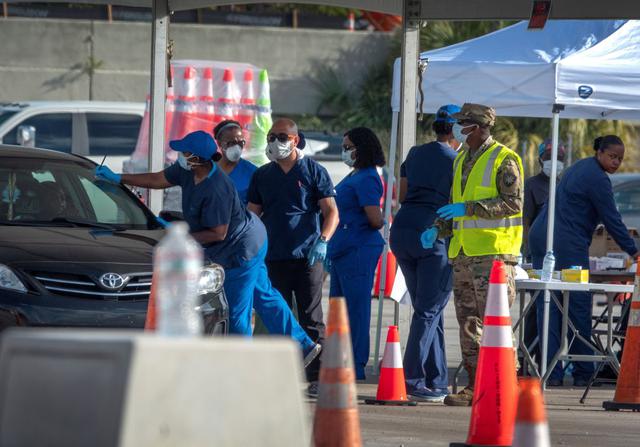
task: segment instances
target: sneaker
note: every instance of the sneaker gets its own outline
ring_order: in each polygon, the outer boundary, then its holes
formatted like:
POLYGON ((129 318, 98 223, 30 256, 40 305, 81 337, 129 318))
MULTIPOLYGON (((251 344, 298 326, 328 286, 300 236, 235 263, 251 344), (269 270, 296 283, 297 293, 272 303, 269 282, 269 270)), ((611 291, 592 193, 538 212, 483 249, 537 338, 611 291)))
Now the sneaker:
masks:
POLYGON ((473 390, 467 387, 461 391, 455 394, 450 394, 445 397, 443 401, 445 405, 450 406, 471 406, 473 399, 473 390))
POLYGON ((304 368, 307 368, 320 354, 322 350, 322 346, 319 344, 315 344, 309 351, 305 353, 303 362, 304 364, 304 368))
POLYGON ((311 382, 307 388, 306 393, 308 397, 313 398, 317 398, 318 396, 318 392, 319 386, 318 382, 311 382))
POLYGON ((419 402, 423 402, 438 403, 443 402, 445 398, 448 394, 448 390, 444 389, 437 389, 433 390, 426 388, 422 389, 417 389, 413 391, 409 394, 409 399, 413 401, 419 402))

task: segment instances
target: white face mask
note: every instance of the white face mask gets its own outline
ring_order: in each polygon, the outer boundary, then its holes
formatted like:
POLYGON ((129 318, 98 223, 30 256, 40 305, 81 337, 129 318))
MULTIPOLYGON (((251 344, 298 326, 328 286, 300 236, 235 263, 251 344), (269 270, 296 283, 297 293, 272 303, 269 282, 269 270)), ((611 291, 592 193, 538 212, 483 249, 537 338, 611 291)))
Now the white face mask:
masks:
POLYGON ((343 149, 341 153, 341 156, 342 160, 347 166, 352 167, 354 166, 356 160, 352 158, 353 149, 349 150, 345 150, 343 149))
POLYGON ((455 138, 461 145, 465 143, 468 137, 469 136, 462 133, 463 130, 477 125, 473 124, 467 126, 463 126, 457 123, 455 123, 452 127, 452 132, 455 138))
MULTIPOLYGON (((546 160, 542 162, 542 170, 544 174, 548 177, 551 177, 552 160, 546 160)), ((564 168, 564 163, 558 160, 557 165, 557 175, 560 175, 564 168)))
POLYGON ((242 149, 243 148, 239 145, 233 145, 235 146, 228 147, 225 151, 226 158, 231 162, 234 163, 239 161, 241 157, 242 149))
POLYGON ((293 150, 293 145, 291 141, 288 141, 284 143, 281 142, 276 139, 275 141, 268 143, 267 148, 267 153, 271 155, 274 160, 281 160, 286 158, 290 155, 293 150))

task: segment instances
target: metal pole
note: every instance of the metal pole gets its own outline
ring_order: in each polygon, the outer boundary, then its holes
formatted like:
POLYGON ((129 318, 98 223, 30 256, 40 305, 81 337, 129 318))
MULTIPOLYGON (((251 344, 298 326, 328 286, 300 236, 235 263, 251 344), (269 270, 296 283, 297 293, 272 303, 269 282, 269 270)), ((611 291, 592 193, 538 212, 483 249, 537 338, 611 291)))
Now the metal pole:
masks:
POLYGON ((405 159, 411 147, 415 145, 416 137, 416 105, 417 79, 419 52, 419 32, 421 9, 421 1, 411 0, 403 0, 403 29, 401 63, 401 87, 399 142, 403 160, 405 159))
MULTIPOLYGON (((546 252, 553 251, 555 212, 557 169, 557 160, 559 133, 559 125, 560 113, 565 107, 559 104, 554 104, 552 111, 553 115, 552 136, 551 169, 548 204, 547 238, 546 245, 546 252)), ((543 319, 543 331, 541 335, 541 377, 544 377, 547 367, 548 336, 549 328, 550 292, 545 289, 544 294, 543 319)), ((543 383, 543 388, 545 387, 545 383, 543 383)))
POLYGON ((528 164, 526 158, 527 144, 528 146, 527 140, 523 140, 521 144, 521 159, 523 163, 523 174, 525 178, 527 178, 528 164))
POLYGON ((565 163, 565 167, 567 167, 571 166, 572 162, 573 154, 573 135, 569 134, 567 138, 567 151, 565 163))
MULTIPOLYGON (((169 9, 167 0, 153 0, 152 9, 152 48, 151 71, 150 118, 150 141, 148 167, 150 172, 157 172, 163 170, 165 157, 164 151, 165 121, 165 103, 167 75, 167 49, 169 18, 169 9)), ((161 211, 163 200, 163 190, 149 190, 149 207, 156 215, 161 211)))
POLYGON ((398 122, 398 112, 392 112, 392 126, 391 130, 387 178, 387 185, 384 214, 385 219, 384 236, 385 244, 380 265, 380 280, 378 294, 378 310, 374 351, 374 374, 378 374, 377 365, 379 361, 381 332, 382 328, 382 319, 384 307, 384 293, 386 286, 386 270, 388 262, 389 242, 391 207, 393 199, 393 191, 395 183, 395 157, 397 150, 398 122))

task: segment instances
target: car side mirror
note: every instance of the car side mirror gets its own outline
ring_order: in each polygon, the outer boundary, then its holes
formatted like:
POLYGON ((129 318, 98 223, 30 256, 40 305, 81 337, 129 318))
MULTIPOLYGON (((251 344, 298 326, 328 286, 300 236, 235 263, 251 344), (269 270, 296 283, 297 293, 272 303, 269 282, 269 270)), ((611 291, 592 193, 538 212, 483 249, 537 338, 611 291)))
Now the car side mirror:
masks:
POLYGON ((36 129, 34 126, 26 125, 22 125, 17 127, 17 141, 19 145, 29 147, 35 147, 36 143, 36 129))
POLYGON ((162 210, 158 216, 168 222, 183 221, 184 221, 184 216, 182 212, 176 211, 162 210))

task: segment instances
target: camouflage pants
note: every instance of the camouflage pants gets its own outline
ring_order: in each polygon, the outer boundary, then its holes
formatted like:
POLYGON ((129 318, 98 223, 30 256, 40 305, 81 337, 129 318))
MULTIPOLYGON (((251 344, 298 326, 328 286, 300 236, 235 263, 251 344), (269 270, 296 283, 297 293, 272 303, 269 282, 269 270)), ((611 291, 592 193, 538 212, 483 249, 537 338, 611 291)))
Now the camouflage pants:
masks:
MULTIPOLYGON (((453 285, 455 310, 460 329, 460 341, 463 364, 469 376, 469 387, 473 389, 482 331, 482 325, 486 304, 490 272, 495 256, 482 256, 472 257, 460 255, 453 260, 454 281, 453 285)), ((506 264, 508 297, 510 307, 516 298, 515 280, 515 269, 513 265, 506 264)))

